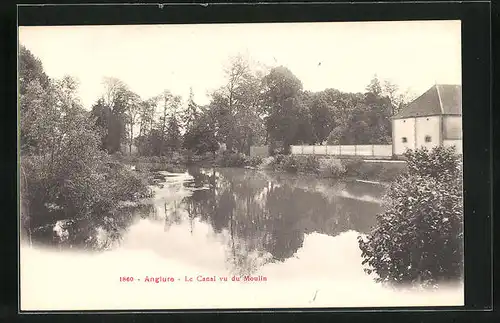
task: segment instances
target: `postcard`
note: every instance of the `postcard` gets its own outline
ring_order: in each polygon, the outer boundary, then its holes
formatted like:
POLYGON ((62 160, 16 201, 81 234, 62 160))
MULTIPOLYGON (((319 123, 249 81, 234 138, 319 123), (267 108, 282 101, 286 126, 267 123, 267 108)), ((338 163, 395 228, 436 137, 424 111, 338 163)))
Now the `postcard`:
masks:
POLYGON ((464 306, 463 258, 461 21, 418 21, 56 26, 20 26, 18 31, 20 236, 20 309, 24 311, 79 310, 152 310, 464 306))

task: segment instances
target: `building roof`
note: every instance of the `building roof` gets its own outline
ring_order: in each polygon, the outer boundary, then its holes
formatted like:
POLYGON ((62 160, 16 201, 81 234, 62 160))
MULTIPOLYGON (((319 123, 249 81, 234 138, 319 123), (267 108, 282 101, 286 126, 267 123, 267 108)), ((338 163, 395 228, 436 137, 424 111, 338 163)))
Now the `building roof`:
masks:
POLYGON ((409 104, 401 111, 392 118, 401 118, 436 115, 462 115, 462 104, 461 85, 434 85, 428 90, 409 104))

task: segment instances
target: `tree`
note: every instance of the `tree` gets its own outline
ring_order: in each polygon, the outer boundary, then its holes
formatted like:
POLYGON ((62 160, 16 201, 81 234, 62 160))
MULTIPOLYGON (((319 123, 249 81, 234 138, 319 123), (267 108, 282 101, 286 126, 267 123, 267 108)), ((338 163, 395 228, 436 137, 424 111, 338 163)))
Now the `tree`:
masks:
MULTIPOLYGON (((86 221, 105 218, 116 205, 118 201, 131 200, 138 198, 148 190, 144 181, 132 172, 118 165, 113 166, 106 153, 100 149, 102 142, 99 134, 96 130, 95 119, 84 109, 77 95, 78 83, 75 79, 67 76, 59 80, 50 79, 44 88, 37 79, 29 81, 27 77, 20 78, 20 85, 25 91, 20 95, 21 113, 21 138, 29 138, 30 145, 21 150, 21 188, 23 225, 27 226, 30 232, 33 228, 53 223, 58 220, 86 221)), ((30 66, 36 70, 43 75, 43 70, 35 65, 30 66)), ((71 237, 80 235, 81 230, 76 230, 71 237)), ((85 230, 90 236, 94 236, 95 232, 85 230)), ((26 75, 34 75, 34 71, 26 71, 26 75)), ((99 101, 98 105, 104 106, 104 101, 99 101)), ((105 111, 96 107, 95 111, 105 111)))
POLYGON ((458 155, 454 152, 454 148, 438 147, 430 151, 424 148, 413 151, 409 151, 405 154, 409 165, 408 173, 398 178, 389 188, 386 195, 386 211, 377 216, 377 224, 366 239, 358 238, 359 246, 362 252, 363 263, 369 266, 364 270, 370 274, 373 270, 378 276, 376 281, 392 283, 421 283, 433 285, 461 278, 463 274, 463 216, 461 170, 461 163, 458 155))
POLYGON ((187 108, 184 114, 183 118, 184 128, 187 129, 191 128, 199 117, 199 112, 197 104, 194 101, 194 95, 193 90, 194 89, 190 88, 190 92, 187 104, 187 108))
POLYGON ((341 93, 337 90, 333 89, 326 89, 326 90, 312 94, 312 98, 308 105, 310 106, 311 120, 313 131, 314 142, 319 143, 324 142, 328 137, 332 130, 341 123, 341 117, 337 108, 341 93))
POLYGON ((22 95, 26 94, 27 90, 31 83, 36 81, 40 86, 44 90, 48 88, 50 83, 50 79, 49 78, 44 71, 43 68, 42 62, 37 58, 24 46, 20 44, 19 53, 19 94, 22 95))
POLYGON ((266 126, 272 146, 279 140, 283 143, 285 151, 289 151, 289 146, 294 143, 298 126, 300 114, 300 104, 298 98, 299 93, 302 89, 302 82, 289 70, 285 67, 281 66, 272 69, 263 79, 264 90, 263 91, 263 99, 264 109, 266 116, 266 126))
POLYGON ((127 129, 127 139, 129 147, 129 154, 132 154, 132 146, 134 143, 134 128, 138 120, 136 120, 140 117, 141 111, 141 105, 142 101, 139 95, 131 91, 127 91, 124 93, 125 99, 125 117, 127 129))
POLYGON ((226 84, 221 87, 212 93, 212 99, 210 104, 211 116, 215 122, 215 130, 217 139, 221 142, 226 143, 227 149, 249 154, 250 146, 255 142, 261 141, 264 136, 264 128, 261 111, 261 78, 258 70, 253 67, 248 59, 240 55, 231 58, 225 70, 226 80, 226 84))
POLYGON ((184 136, 183 147, 197 154, 203 154, 207 152, 215 152, 219 147, 219 145, 215 135, 215 129, 213 120, 210 116, 210 112, 208 111, 199 117, 192 127, 188 129, 184 136))
POLYGON ((370 84, 366 87, 366 91, 372 93, 377 96, 382 94, 382 87, 377 75, 374 75, 374 76, 370 82, 370 84))
MULTIPOLYGON (((178 122, 175 118, 180 106, 181 100, 180 96, 174 96, 169 90, 165 90, 161 96, 161 101, 162 109, 161 114, 158 125, 158 129, 161 137, 161 144, 159 148, 159 155, 162 156, 166 148, 170 148, 167 143, 167 139, 169 138, 175 141, 177 136, 181 136, 178 133, 178 122)), ((178 147, 178 142, 174 144, 178 147)))
POLYGON ((177 120, 177 116, 174 114, 172 114, 169 119, 166 131, 166 141, 165 143, 167 148, 171 151, 176 151, 181 147, 182 143, 179 123, 177 120))
POLYGON ((366 127, 359 128, 359 131, 364 132, 364 137, 360 144, 366 143, 367 144, 389 144, 392 140, 392 126, 391 117, 393 108, 389 98, 369 92, 365 94, 364 101, 362 107, 365 109, 361 115, 358 114, 358 122, 361 118, 366 124, 366 127))
POLYGON ((390 81, 386 80, 383 85, 382 94, 386 96, 390 99, 393 108, 392 111, 392 115, 395 115, 401 111, 401 109, 414 99, 415 97, 408 88, 406 91, 401 91, 398 85, 395 84, 390 81))
POLYGON ((111 109, 104 105, 104 101, 101 97, 91 108, 91 117, 93 122, 95 126, 95 131, 99 133, 101 138, 101 146, 100 146, 102 150, 106 150, 109 144, 108 141, 108 133, 109 123, 111 119, 111 109))
POLYGON ((104 89, 103 93, 97 104, 93 106, 92 110, 98 126, 102 127, 105 125, 103 137, 103 141, 104 149, 110 153, 113 153, 120 150, 123 139, 127 134, 126 130, 127 120, 127 110, 129 107, 129 102, 131 97, 130 92, 125 84, 116 78, 106 77, 103 81, 104 89), (106 121, 102 119, 106 117, 106 121))

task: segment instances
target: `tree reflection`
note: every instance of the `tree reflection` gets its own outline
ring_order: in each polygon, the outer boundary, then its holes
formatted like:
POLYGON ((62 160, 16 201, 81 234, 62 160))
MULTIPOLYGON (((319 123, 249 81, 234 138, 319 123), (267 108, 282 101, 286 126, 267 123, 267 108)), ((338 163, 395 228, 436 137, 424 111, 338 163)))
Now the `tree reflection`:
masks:
MULTIPOLYGON (((303 245, 306 234, 316 232, 333 236, 349 230, 367 233, 375 222, 375 215, 381 211, 381 206, 369 198, 379 198, 382 190, 376 187, 355 183, 339 183, 327 182, 311 177, 289 176, 285 174, 275 175, 240 169, 208 169, 192 168, 188 170, 193 179, 184 181, 183 188, 190 192, 188 197, 169 196, 168 201, 125 208, 111 214, 83 219, 67 224, 66 228, 69 232, 68 239, 62 245, 96 249, 105 249, 120 241, 130 226, 137 220, 142 218, 163 221, 166 232, 172 226, 188 222, 192 234, 196 218, 210 225, 216 234, 226 240, 226 260, 233 273, 241 275, 253 273, 262 265, 270 261, 283 261, 293 256, 303 245)), ((46 230, 36 233, 50 243, 53 239, 52 226, 46 230)))
POLYGON ((34 239, 43 245, 56 245, 60 248, 95 250, 101 250, 110 248, 118 243, 122 240, 128 229, 138 218, 147 218, 154 217, 156 213, 153 205, 145 204, 131 206, 121 207, 109 213, 89 216, 69 221, 62 221, 45 226, 34 232, 34 239), (54 227, 59 227, 64 238, 56 234, 54 227))
MULTIPOLYGON (((317 180, 303 180, 283 177, 276 179, 261 173, 237 169, 210 170, 205 172, 194 169, 189 172, 194 178, 194 183, 188 184, 204 190, 195 190, 191 196, 185 198, 183 202, 190 218, 198 218, 211 224, 215 232, 220 233, 227 232, 229 238, 227 260, 239 274, 250 274, 267 261, 283 261, 293 256, 303 245, 305 234, 315 232, 335 236, 350 229, 360 232, 367 232, 374 223, 376 214, 380 209, 378 204, 344 196, 332 192, 316 192, 317 180), (271 255, 269 260, 266 255, 271 255)), ((345 185, 340 187, 345 190, 345 185)))

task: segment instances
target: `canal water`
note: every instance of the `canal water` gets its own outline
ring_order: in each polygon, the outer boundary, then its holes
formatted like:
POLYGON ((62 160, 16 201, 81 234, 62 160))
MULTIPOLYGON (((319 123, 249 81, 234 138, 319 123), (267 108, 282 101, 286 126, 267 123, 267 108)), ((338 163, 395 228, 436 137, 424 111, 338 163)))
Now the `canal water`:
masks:
MULTIPOLYGON (((451 286, 436 290, 395 290, 373 282, 374 277, 364 273, 357 237, 367 233, 376 222, 376 214, 382 212, 383 187, 375 183, 339 182, 308 176, 300 176, 244 169, 207 169, 193 168, 184 173, 161 172, 165 178, 155 190, 154 198, 143 201, 143 205, 125 208, 120 215, 78 223, 64 229, 68 238, 54 247, 21 247, 21 307, 26 310, 75 309, 105 310, 110 309, 274 308, 279 307, 352 307, 454 305, 463 305, 463 286, 451 286)), ((53 229, 49 238, 54 240, 53 229)))

